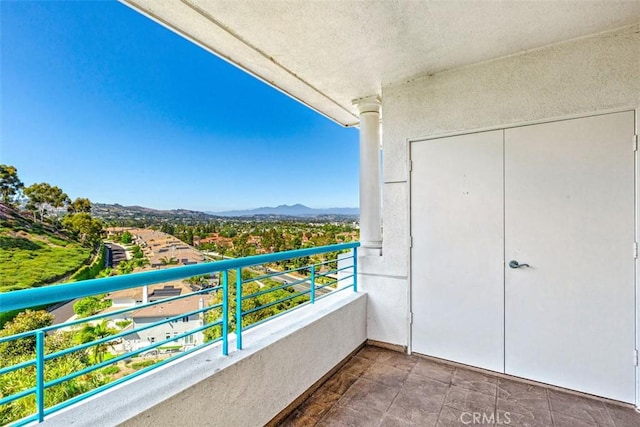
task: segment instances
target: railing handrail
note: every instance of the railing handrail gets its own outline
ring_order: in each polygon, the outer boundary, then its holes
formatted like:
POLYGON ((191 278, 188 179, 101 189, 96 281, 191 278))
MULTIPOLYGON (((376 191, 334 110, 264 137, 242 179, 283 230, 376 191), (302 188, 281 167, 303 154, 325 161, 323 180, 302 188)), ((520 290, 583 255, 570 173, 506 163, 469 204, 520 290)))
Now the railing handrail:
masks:
POLYGON ((41 287, 0 293, 0 312, 25 309, 33 306, 47 304, 89 296, 160 283, 228 270, 307 256, 356 248, 360 246, 359 242, 337 244, 257 255, 171 268, 134 273, 120 276, 115 276, 41 287))
MULTIPOLYGON (((0 398, 0 406, 14 405, 17 400, 35 395, 35 407, 32 414, 15 421, 15 426, 44 421, 45 416, 143 374, 156 367, 217 342, 221 342, 222 355, 227 356, 229 352, 230 318, 235 320, 236 350, 242 350, 243 333, 247 330, 323 298, 348 289, 357 292, 357 253, 360 243, 352 242, 221 261, 160 271, 152 276, 147 272, 121 276, 128 281, 124 287, 121 282, 108 278, 56 286, 64 289, 56 294, 66 300, 79 297, 89 290, 88 294, 97 294, 201 274, 221 271, 219 285, 194 292, 134 306, 0 338, 1 343, 35 336, 35 359, 23 360, 0 369, 0 376, 7 374, 16 375, 18 370, 31 367, 35 386, 20 384, 23 388, 0 398), (63 348, 52 348, 48 354, 45 350, 45 339, 52 331, 83 323, 90 324, 96 320, 139 310, 147 307, 205 294, 211 297, 205 306, 201 297, 197 308, 187 307, 180 314, 165 312, 162 320, 137 324, 132 317, 132 328, 111 329, 108 333, 94 336, 87 342, 81 338, 81 343, 63 348), (152 366, 139 370, 131 364, 134 370, 118 380, 111 376, 103 377, 103 384, 48 407, 44 404, 48 389, 119 364, 153 350, 160 351, 163 345, 175 345, 179 352, 175 356, 154 362, 152 366), (334 254, 344 250, 351 250, 348 256, 338 256, 331 262, 336 264, 335 270, 318 272, 317 267, 324 271, 330 262, 308 260, 310 276, 291 281, 290 273, 304 268, 300 267, 285 270, 269 276, 285 276, 284 285, 277 285, 278 280, 248 288, 242 286, 256 281, 268 279, 251 270, 252 266, 318 254, 334 254), (89 349, 95 350, 93 363, 85 363, 72 371, 59 373, 55 378, 45 378, 45 364, 72 354, 88 354, 89 349), (196 327, 189 325, 187 331, 160 331, 160 336, 137 337, 140 333, 195 316, 199 319, 196 327), (316 279, 350 269, 352 273, 317 286, 316 279), (107 359, 98 358, 99 347, 110 344, 115 352, 107 359), (146 344, 127 347, 124 342, 133 335, 133 340, 144 339, 146 344), (235 308, 230 307, 231 292, 235 292, 235 308), (231 271, 235 274, 235 285, 229 282, 231 271), (243 278, 243 268, 247 268, 250 277, 243 278), (265 299, 260 297, 276 291, 272 297, 265 299), (350 279, 350 283, 339 286, 339 282, 350 279), (333 287, 320 295, 315 294, 328 287, 333 287), (117 349, 112 345, 117 341, 123 346, 117 349), (341 266, 340 261, 344 264, 350 260, 351 266, 341 266), (244 308, 243 301, 253 301, 244 308), (267 310, 263 315, 254 316, 263 310, 267 310), (186 344, 195 344, 189 349, 186 344), (193 267, 205 267, 197 270, 193 267)), ((42 294, 47 288, 34 289, 30 294, 42 294)), ((1 298, 26 291, 15 291, 10 294, 0 294, 1 298)), ((22 408, 16 414, 25 412, 22 408)))

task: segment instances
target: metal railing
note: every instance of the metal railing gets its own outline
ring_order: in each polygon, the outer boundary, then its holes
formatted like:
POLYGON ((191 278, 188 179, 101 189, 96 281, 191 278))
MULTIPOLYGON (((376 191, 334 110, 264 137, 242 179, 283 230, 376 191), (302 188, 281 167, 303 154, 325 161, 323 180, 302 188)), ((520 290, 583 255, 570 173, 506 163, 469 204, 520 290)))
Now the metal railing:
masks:
POLYGON ((112 387, 202 348, 220 342, 223 356, 229 353, 229 335, 235 336, 236 349, 241 350, 244 331, 304 305, 315 303, 319 299, 345 289, 357 290, 357 242, 230 259, 65 284, 9 292, 0 294, 0 311, 22 310, 37 306, 204 275, 220 274, 217 286, 207 287, 185 294, 104 312, 88 317, 0 338, 0 346, 16 346, 30 349, 29 357, 18 358, 10 364, 0 360, 0 393, 3 381, 10 381, 9 375, 17 375, 29 378, 28 385, 8 395, 0 394, 0 424, 22 425, 43 421, 46 416, 112 387), (60 348, 53 341, 58 334, 78 334, 80 325, 95 327, 118 318, 131 319, 133 326, 111 331, 86 342, 60 348), (124 349, 131 338, 165 325, 171 325, 195 319, 195 327, 183 332, 167 334, 165 339, 152 340, 137 348, 124 349), (172 303, 198 296, 198 308, 172 314, 150 322, 135 322, 135 311, 154 307, 160 313, 172 303), (352 250, 340 259, 326 259, 282 271, 271 269, 268 265, 312 256, 342 253, 352 250), (121 377, 104 374, 108 368, 151 353, 155 353, 155 361, 138 362, 141 368, 121 377), (92 387, 71 384, 68 398, 47 400, 49 393, 62 394, 55 388, 92 375, 96 378, 92 387), (70 372, 52 378, 54 364, 66 357, 86 361, 70 372), (108 360, 95 356, 91 362, 88 349, 99 355, 98 348, 121 346, 108 360), (163 349, 179 350, 175 355, 166 354, 158 360, 163 349), (29 408, 29 414, 20 413, 20 409, 29 408), (190 345, 178 344, 190 339, 190 345))

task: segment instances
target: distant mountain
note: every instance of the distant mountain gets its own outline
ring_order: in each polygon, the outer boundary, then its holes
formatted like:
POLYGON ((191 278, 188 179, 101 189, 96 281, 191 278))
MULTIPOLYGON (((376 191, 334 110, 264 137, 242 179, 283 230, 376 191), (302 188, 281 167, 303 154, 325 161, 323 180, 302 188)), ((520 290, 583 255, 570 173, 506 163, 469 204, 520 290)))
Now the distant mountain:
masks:
POLYGON ((208 220, 214 218, 210 214, 199 211, 188 210, 184 209, 160 210, 138 206, 123 206, 119 204, 114 204, 92 203, 92 214, 97 217, 104 219, 134 219, 179 220, 208 220))
POLYGON ((218 216, 236 217, 255 216, 262 215, 277 216, 300 217, 310 217, 330 215, 355 216, 359 215, 359 208, 339 208, 317 209, 311 208, 301 204, 295 204, 293 205, 280 205, 276 207, 264 207, 248 210, 238 210, 219 212, 207 212, 207 213, 218 216))
POLYGON ((138 206, 125 206, 117 204, 92 203, 92 215, 107 220, 143 220, 166 221, 188 221, 192 220, 205 221, 221 217, 236 218, 244 220, 254 217, 258 221, 270 218, 317 218, 322 220, 347 219, 358 216, 360 211, 356 208, 342 208, 314 209, 300 204, 290 205, 282 205, 275 207, 265 207, 249 210, 241 210, 221 212, 205 212, 182 209, 160 210, 138 206))

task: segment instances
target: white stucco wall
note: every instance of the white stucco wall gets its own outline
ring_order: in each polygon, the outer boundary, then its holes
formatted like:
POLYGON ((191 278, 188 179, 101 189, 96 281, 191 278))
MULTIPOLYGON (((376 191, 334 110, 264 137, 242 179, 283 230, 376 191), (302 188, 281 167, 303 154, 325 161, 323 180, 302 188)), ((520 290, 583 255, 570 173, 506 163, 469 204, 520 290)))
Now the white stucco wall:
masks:
POLYGON ((444 134, 582 114, 618 108, 638 108, 640 104, 640 23, 632 26, 430 76, 425 76, 400 84, 383 87, 382 125, 383 129, 383 257, 361 257, 359 286, 369 294, 368 325, 368 338, 408 346, 410 330, 408 323, 409 307, 409 249, 410 226, 409 221, 408 140, 444 134))

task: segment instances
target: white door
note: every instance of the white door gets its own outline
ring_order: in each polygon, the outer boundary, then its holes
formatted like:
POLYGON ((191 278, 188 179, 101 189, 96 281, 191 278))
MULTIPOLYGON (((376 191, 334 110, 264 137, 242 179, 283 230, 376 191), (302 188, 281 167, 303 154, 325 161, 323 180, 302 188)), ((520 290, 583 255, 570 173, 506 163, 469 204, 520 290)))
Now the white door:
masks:
POLYGON ((633 352, 635 347, 634 271, 634 156, 632 145, 634 130, 634 112, 623 112, 505 130, 505 255, 507 266, 505 270, 505 373, 632 403, 635 397, 633 352), (507 264, 513 260, 531 267, 511 268, 507 264))
POLYGON ((416 352, 498 371, 503 371, 503 249, 503 130, 415 143, 411 144, 412 171, 411 176, 411 226, 413 238, 412 259, 412 309, 414 326, 412 330, 412 349, 416 352))
POLYGON ((633 254, 635 229, 634 112, 625 112, 411 143, 411 199, 412 269, 412 351, 628 402, 634 402, 635 294, 635 262, 633 254), (509 268, 510 260, 530 267, 509 268))

